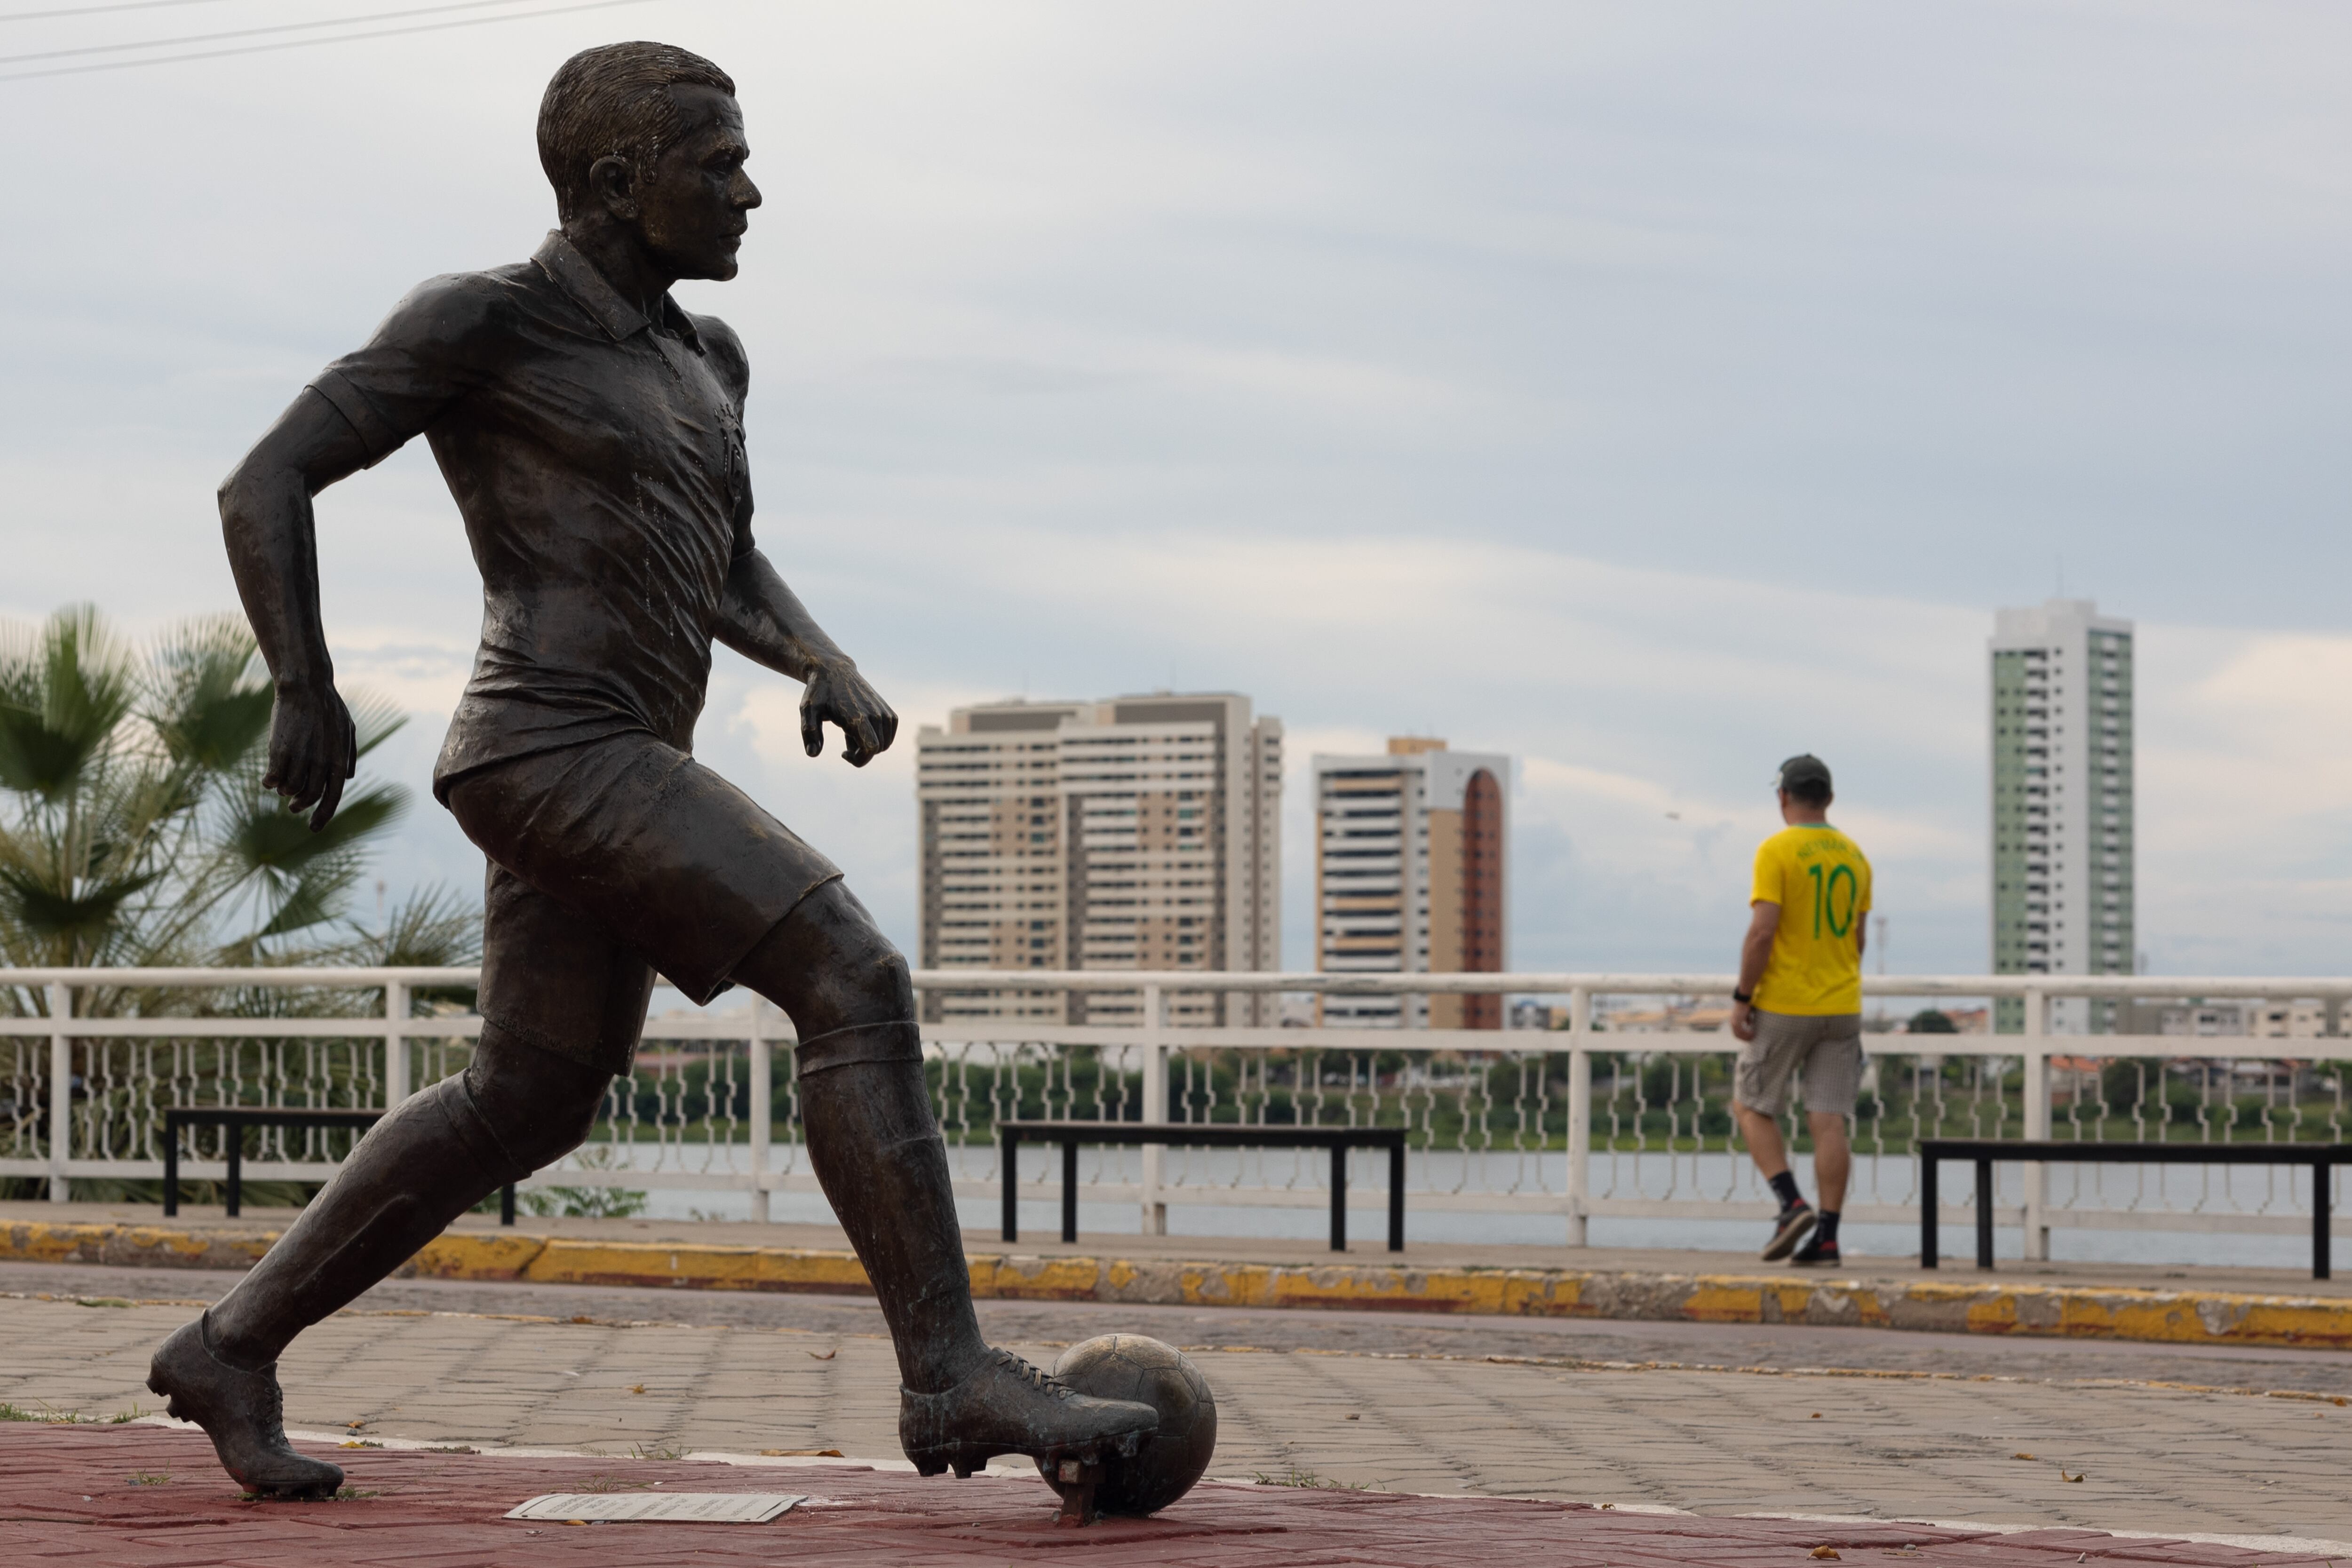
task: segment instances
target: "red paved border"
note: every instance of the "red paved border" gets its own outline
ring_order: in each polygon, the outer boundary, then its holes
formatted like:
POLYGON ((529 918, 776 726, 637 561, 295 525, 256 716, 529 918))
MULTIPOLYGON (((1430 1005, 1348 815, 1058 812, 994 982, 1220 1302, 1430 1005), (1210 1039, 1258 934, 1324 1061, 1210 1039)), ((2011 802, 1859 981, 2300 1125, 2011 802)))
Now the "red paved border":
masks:
POLYGON ((2076 1561, 2188 1568, 2323 1568, 2320 1558, 2060 1529, 2010 1534, 1897 1523, 1853 1524, 1622 1513, 1580 1504, 1206 1485, 1154 1520, 1108 1521, 1084 1531, 1053 1530, 1054 1495, 1040 1482, 1020 1479, 928 1480, 851 1465, 751 1468, 715 1464, 311 1449, 344 1464, 358 1499, 321 1503, 244 1503, 200 1436, 152 1427, 11 1425, 0 1427, 0 1563, 10 1568, 537 1568, 543 1564, 645 1568, 673 1564, 910 1565, 962 1568, 1044 1560, 1062 1568, 1358 1564, 1418 1568, 1466 1562, 1551 1568, 1811 1568, 1811 1550, 1828 1543, 1851 1563, 1935 1563, 1957 1568, 2061 1568, 2076 1561), (529 1495, 658 1483, 679 1489, 806 1492, 813 1500, 767 1525, 532 1525, 499 1517, 529 1495))

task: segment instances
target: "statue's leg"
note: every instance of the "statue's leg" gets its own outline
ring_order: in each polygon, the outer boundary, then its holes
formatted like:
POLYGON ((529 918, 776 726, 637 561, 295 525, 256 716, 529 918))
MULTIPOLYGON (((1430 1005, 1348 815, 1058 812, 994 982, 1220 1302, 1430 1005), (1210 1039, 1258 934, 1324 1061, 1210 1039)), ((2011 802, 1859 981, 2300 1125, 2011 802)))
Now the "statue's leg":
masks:
POLYGON ((802 1041, 796 1058, 802 1111, 812 1163, 869 1278, 891 1331, 902 1373, 901 1443, 922 1474, 968 1473, 999 1453, 1023 1453, 1049 1463, 1066 1455, 1092 1460, 1107 1448, 1129 1452, 1158 1422, 1150 1405, 1078 1396, 1015 1357, 986 1346, 976 1323, 943 1142, 929 1107, 908 965, 837 879, 811 892, 732 972, 735 979, 773 1000, 792 1016, 802 1041))
POLYGON ((227 1296, 165 1342, 154 1358, 148 1386, 169 1398, 170 1414, 205 1426, 228 1472, 250 1490, 265 1496, 331 1495, 342 1479, 337 1467, 300 1456, 285 1440, 275 1362, 297 1333, 344 1306, 408 1259, 455 1219, 498 1188, 558 1159, 583 1140, 610 1080, 609 1073, 523 1042, 495 1025, 487 1025, 469 1068, 414 1096, 374 1125, 317 1198, 227 1296))

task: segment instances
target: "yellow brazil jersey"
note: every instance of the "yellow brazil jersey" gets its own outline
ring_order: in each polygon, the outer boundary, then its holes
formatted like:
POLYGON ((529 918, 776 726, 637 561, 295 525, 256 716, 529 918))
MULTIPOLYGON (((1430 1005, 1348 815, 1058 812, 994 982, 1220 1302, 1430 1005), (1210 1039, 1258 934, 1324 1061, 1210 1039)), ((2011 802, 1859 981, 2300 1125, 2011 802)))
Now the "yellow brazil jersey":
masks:
POLYGON ((1771 901, 1780 905, 1780 921, 1769 960, 1754 994, 1755 1007, 1784 1015, 1816 1016, 1861 1012, 1859 924, 1872 907, 1872 873, 1867 860, 1849 838, 1827 823, 1791 826, 1763 842, 1756 856, 1751 902, 1771 901))

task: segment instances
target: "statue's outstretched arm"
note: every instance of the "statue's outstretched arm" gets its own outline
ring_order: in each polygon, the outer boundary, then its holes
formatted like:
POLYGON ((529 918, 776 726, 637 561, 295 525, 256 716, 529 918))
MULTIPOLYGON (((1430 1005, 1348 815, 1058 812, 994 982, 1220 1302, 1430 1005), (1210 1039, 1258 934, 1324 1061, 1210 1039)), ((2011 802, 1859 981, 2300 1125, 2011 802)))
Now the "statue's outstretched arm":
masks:
POLYGON ((351 716, 337 692, 321 616, 312 497, 320 489, 368 464, 371 457, 359 433, 317 389, 306 388, 219 488, 218 499, 227 550, 241 600, 274 682, 276 699, 263 784, 286 798, 291 810, 310 812, 312 830, 322 828, 336 810, 345 783, 356 770, 356 739, 351 716))
POLYGON ((843 731, 845 759, 860 767, 892 744, 898 725, 897 715, 818 624, 760 551, 747 547, 737 555, 727 581, 718 639, 756 663, 806 682, 801 710, 803 746, 812 758, 823 752, 823 723, 832 721, 843 731))

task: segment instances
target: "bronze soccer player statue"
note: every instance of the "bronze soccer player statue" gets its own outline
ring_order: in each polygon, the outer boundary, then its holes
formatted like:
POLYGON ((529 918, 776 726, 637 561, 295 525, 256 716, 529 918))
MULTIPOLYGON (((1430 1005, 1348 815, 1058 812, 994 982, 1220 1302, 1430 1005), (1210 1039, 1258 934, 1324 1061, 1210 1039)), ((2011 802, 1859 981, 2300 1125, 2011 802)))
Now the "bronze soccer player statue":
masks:
POLYGON ((901 1444, 921 1474, 965 1473, 1002 1453, 1089 1466, 1134 1449, 1158 1419, 1150 1405, 1082 1396, 980 1337, 943 1150, 926 1092, 908 968, 827 859, 690 754, 715 640, 805 685, 801 726, 812 757, 830 721, 858 766, 891 745, 898 718, 753 545, 742 419, 749 365, 736 332, 671 300, 677 279, 731 279, 756 190, 731 79, 683 49, 640 41, 588 50, 563 64, 545 92, 537 136, 562 222, 528 262, 427 281, 401 302, 369 342, 311 381, 221 489, 225 533, 239 592, 275 682, 267 784, 323 827, 354 767, 354 726, 336 690, 321 619, 311 498, 424 434, 462 513, 485 589, 480 651, 435 771, 435 792, 488 859, 479 1045, 467 1069, 415 1095, 375 1125, 324 1191, 234 1290, 157 1351, 149 1386, 208 1432, 228 1472, 259 1496, 328 1496, 342 1474, 287 1444, 274 1363, 297 1334, 353 1300, 500 1185, 546 1166, 583 1142, 614 1076, 631 1063, 656 972, 699 1001, 740 983, 792 1016, 807 1144, 824 1187, 872 1280, 902 1368, 901 1444))

